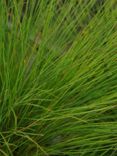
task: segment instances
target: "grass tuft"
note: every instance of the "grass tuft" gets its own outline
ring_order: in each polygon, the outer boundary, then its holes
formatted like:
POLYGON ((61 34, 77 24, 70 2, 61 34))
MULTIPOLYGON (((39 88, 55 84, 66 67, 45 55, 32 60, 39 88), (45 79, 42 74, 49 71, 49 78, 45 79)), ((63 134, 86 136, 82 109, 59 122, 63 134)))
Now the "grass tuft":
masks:
POLYGON ((117 156, 117 67, 117 4, 116 0, 42 0, 12 0, 0 1, 0 156, 87 156, 117 156))

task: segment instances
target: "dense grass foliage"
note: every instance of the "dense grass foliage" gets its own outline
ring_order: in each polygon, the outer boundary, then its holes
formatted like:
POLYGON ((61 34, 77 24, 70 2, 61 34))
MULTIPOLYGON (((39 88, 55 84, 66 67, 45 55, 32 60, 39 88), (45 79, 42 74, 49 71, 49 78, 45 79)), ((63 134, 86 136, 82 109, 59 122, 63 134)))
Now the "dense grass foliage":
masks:
POLYGON ((32 0, 28 1, 20 0, 1 0, 0 3, 0 156, 117 156, 117 1, 115 0, 32 0))

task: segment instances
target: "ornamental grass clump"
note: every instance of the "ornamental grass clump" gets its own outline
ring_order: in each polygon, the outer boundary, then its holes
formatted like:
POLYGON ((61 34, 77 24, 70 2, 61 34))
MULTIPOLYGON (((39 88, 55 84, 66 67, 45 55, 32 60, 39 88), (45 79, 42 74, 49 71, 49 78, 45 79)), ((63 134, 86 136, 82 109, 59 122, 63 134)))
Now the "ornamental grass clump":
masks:
POLYGON ((1 0, 0 3, 0 156, 117 156, 117 1, 115 0, 39 0, 12 0, 1 0))

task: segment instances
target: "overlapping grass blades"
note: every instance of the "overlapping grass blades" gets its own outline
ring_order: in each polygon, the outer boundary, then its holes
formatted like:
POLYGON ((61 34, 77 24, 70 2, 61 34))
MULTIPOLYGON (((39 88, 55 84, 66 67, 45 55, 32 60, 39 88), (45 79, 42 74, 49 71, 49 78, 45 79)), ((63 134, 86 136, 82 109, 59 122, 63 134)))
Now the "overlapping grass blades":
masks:
POLYGON ((32 0, 28 1, 20 0, 21 1, 0 1, 0 156, 76 156, 117 156, 117 79, 117 4, 116 0, 55 0, 32 0))

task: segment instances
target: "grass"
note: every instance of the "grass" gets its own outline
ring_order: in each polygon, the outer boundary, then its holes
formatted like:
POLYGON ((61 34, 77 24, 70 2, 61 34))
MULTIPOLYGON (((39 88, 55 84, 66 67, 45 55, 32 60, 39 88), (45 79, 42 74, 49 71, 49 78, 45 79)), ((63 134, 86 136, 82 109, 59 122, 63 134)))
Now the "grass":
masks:
POLYGON ((93 0, 52 0, 48 1, 44 0, 31 0, 29 4, 24 4, 24 0, 15 0, 11 1, 0 1, 0 156, 87 156, 117 156, 117 4, 116 0, 105 0, 101 1, 93 0))

